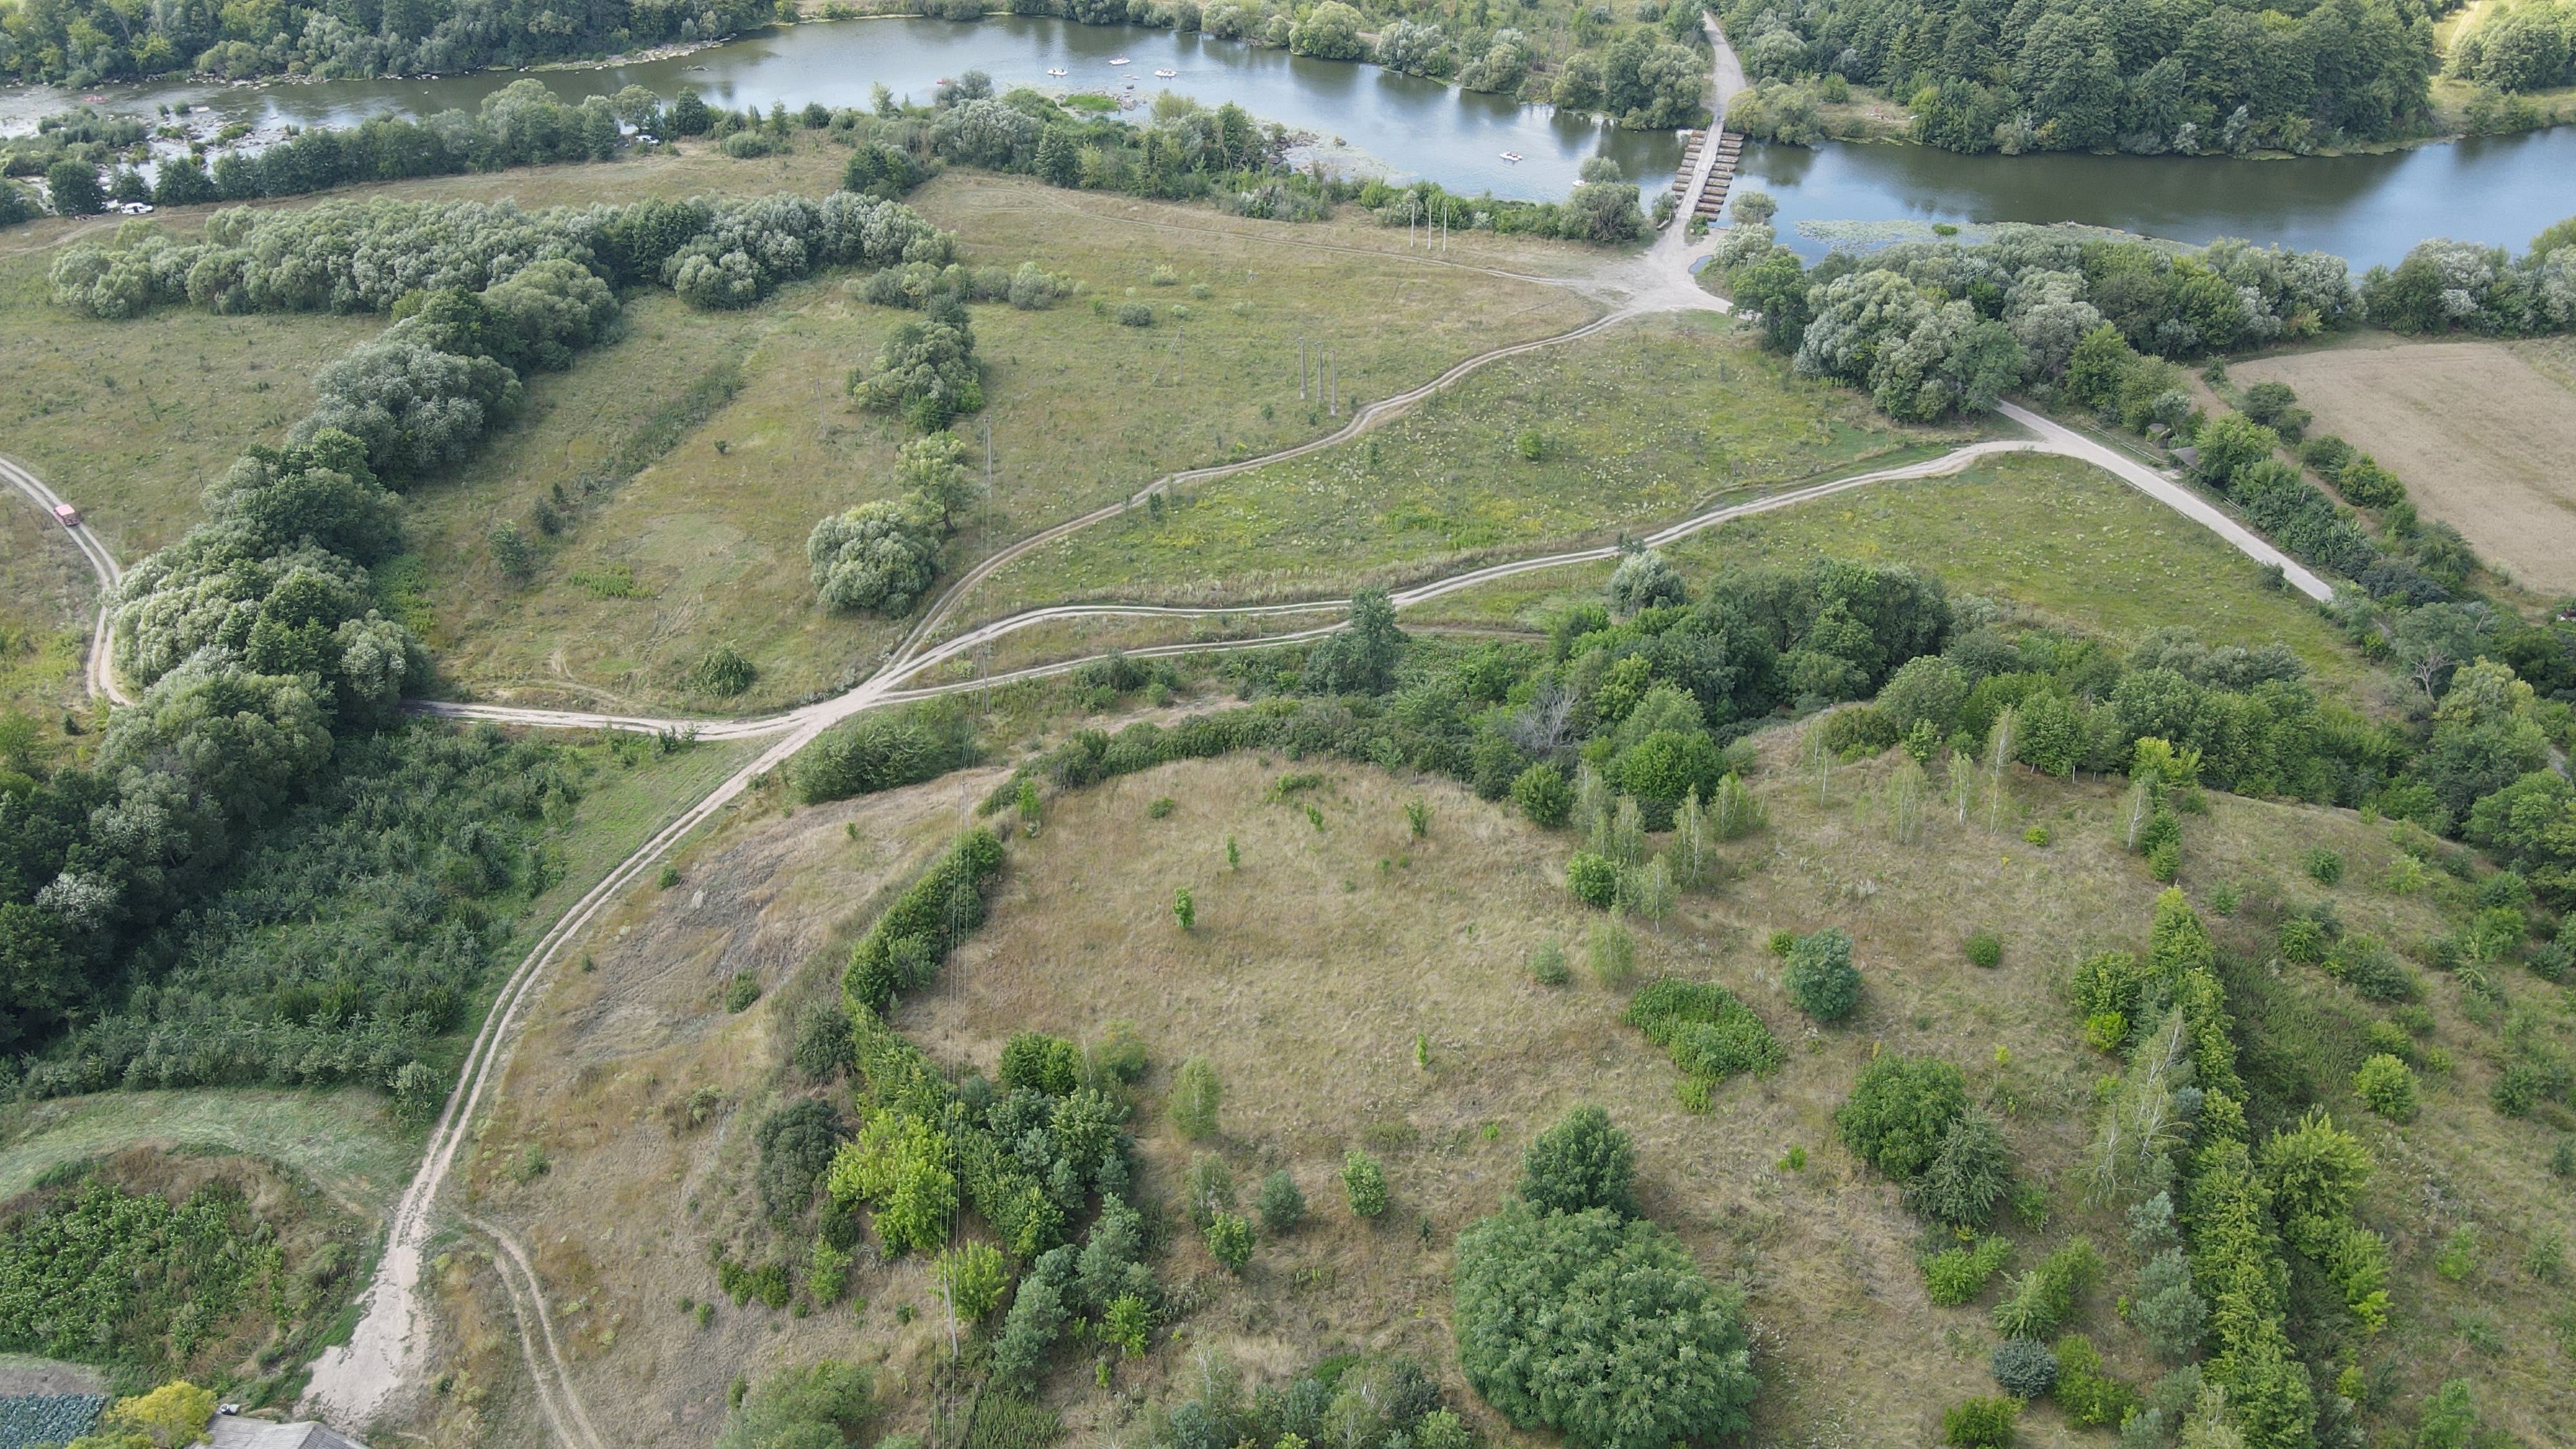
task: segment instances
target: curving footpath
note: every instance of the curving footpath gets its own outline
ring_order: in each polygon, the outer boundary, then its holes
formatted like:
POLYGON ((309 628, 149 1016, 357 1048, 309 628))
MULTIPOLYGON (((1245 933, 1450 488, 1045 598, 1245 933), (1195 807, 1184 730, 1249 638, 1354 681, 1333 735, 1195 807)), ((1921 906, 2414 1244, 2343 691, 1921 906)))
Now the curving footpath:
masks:
MULTIPOLYGON (((115 558, 85 522, 62 525, 86 558, 99 586, 100 604, 85 667, 85 689, 92 698, 105 697, 113 704, 124 705, 133 703, 116 678, 112 662, 112 603, 122 579, 122 569, 115 558)), ((0 457, 0 475, 43 510, 49 519, 60 520, 58 510, 69 505, 30 470, 11 460, 0 457)))

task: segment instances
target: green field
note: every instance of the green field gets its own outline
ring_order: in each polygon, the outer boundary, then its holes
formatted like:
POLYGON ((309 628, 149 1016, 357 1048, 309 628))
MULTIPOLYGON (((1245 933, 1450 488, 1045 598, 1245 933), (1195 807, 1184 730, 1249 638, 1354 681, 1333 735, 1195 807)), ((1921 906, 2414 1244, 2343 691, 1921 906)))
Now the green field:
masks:
POLYGON ((1848 390, 1791 376, 1785 360, 1755 348, 1718 315, 1642 319, 1604 335, 1498 362, 1354 443, 1191 488, 1160 514, 1141 509, 1017 560, 979 589, 960 623, 1073 596, 1205 605, 1339 593, 1362 584, 1425 579, 1498 557, 1649 530, 1758 487, 1846 472, 1911 449, 1932 450, 1972 437, 1974 430, 1908 428, 1889 423, 1848 390))
POLYGON ((51 1168, 143 1144, 159 1144, 188 1153, 237 1154, 273 1160, 298 1172, 351 1211, 370 1218, 386 1209, 406 1181, 417 1155, 417 1141, 390 1125, 381 1093, 359 1088, 317 1090, 232 1088, 177 1091, 115 1092, 13 1105, 0 1114, 0 1203, 25 1191, 51 1168))
MULTIPOLYGON (((1911 565, 1939 575, 1954 592, 1989 596, 2041 621, 2125 640, 2171 625, 2189 626, 2213 643, 2283 642, 2295 649, 2322 681, 2339 692, 2361 686, 2366 669, 2324 617, 2298 595, 2261 589, 2258 566, 2219 539, 2097 470, 2070 460, 2038 455, 2006 455, 1983 461, 1955 476, 1880 484, 1717 528, 1674 545, 1667 553, 1694 582, 1731 567, 1768 561, 1794 567, 1820 555, 1911 565)), ((1596 590, 1609 571, 1606 564, 1554 570, 1462 592, 1406 613, 1408 623, 1533 623, 1575 593, 1596 590)))
MULTIPOLYGON (((415 489, 406 590, 454 692, 477 698, 757 710, 841 686, 867 671, 904 622, 816 612, 802 548, 817 518, 892 492, 891 461, 910 433, 896 420, 857 409, 842 383, 909 314, 869 306, 838 276, 788 288, 759 309, 697 314, 658 291, 629 299, 626 339, 588 355, 568 373, 534 379, 529 411, 456 479, 415 489), (490 563, 484 535, 495 518, 519 520, 558 483, 585 502, 526 587, 511 587, 490 563), (735 646, 761 668, 751 692, 731 702, 689 697, 681 676, 718 642, 735 646), (583 491, 614 455, 651 463, 611 486, 583 491)), ((952 546, 957 563, 1140 488, 1164 472, 1267 452, 1338 427, 1319 398, 1297 401, 1297 341, 1334 342, 1342 405, 1411 387, 1482 348, 1570 329, 1593 312, 1569 291, 1411 257, 1374 228, 1244 223, 1189 209, 1069 192, 1007 178, 953 175, 916 193, 914 204, 959 233, 976 264, 1030 261, 1079 279, 1092 297, 1149 302, 1158 324, 1125 328, 1078 298, 1045 311, 975 308, 990 406, 960 430, 992 429, 996 485, 989 527, 979 511, 952 546), (1158 266, 1179 280, 1153 286, 1158 266)), ((1543 244, 1502 259, 1553 258, 1543 244)))
MULTIPOLYGON (((0 451, 26 466, 78 507, 111 551, 128 563, 176 539, 198 517, 198 496, 248 445, 276 441, 311 406, 311 379, 317 368, 383 327, 381 318, 307 314, 224 316, 183 308, 159 308, 146 320, 128 323, 84 320, 52 305, 48 273, 55 251, 38 244, 64 224, 43 222, 0 259, 0 353, 9 359, 9 385, 0 391, 0 451)), ((196 229, 193 217, 167 228, 176 234, 196 229)))
POLYGON ((83 664, 96 585, 74 542, 25 497, 12 490, 0 500, 0 712, 21 712, 35 724, 35 751, 48 758, 63 740, 66 718, 87 716, 83 664))

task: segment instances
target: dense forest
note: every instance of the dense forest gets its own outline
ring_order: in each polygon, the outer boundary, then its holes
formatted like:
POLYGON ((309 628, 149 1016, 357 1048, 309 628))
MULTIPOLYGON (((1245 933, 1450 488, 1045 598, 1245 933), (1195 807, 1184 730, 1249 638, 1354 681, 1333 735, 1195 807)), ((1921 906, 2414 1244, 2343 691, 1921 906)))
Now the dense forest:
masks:
POLYGON ((2275 8, 2186 0, 2109 4, 2091 0, 1824 0, 1797 7, 1762 0, 1731 0, 1723 12, 1727 32, 1756 82, 1794 83, 1819 77, 1875 86, 1912 107, 1917 139, 1955 151, 2118 150, 2140 154, 2230 152, 2275 148, 2299 152, 2408 134, 2428 120, 2427 87, 2439 64, 2431 23, 2450 0, 2285 0, 2275 8))
POLYGON ((469 71, 495 65, 511 66, 726 35, 772 18, 772 7, 757 0, 595 0, 559 9, 522 0, 338 0, 325 4, 256 0, 219 6, 207 0, 177 0, 145 6, 102 0, 14 0, 0 11, 0 74, 23 81, 79 87, 105 81, 196 70, 235 79, 276 73, 328 78, 469 71))

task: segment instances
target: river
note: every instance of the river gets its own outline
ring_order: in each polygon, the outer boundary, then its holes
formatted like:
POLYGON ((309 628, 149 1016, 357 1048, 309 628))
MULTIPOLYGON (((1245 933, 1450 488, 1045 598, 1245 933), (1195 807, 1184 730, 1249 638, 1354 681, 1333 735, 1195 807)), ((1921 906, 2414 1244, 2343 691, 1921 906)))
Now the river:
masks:
MULTIPOLYGON (((694 86, 714 104, 866 106, 873 83, 925 101, 939 78, 982 68, 1003 88, 1018 84, 1151 95, 1164 87, 1213 104, 1227 102, 1377 159, 1393 174, 1429 176, 1456 191, 1532 199, 1564 196, 1588 156, 1609 154, 1652 195, 1669 181, 1681 154, 1675 134, 1630 132, 1368 66, 1293 57, 1281 50, 1150 28, 1083 25, 1042 17, 995 16, 976 24, 919 19, 818 22, 766 31, 678 58, 538 76, 566 98, 638 84, 666 96, 694 86)), ((1801 233, 1800 223, 2074 221, 2199 243, 2223 234, 2339 253, 2359 267, 2396 261, 2412 243, 2437 234, 2519 248, 2544 226, 2576 210, 2576 126, 2529 135, 2450 143, 2379 155, 2264 161, 2064 155, 1970 157, 1909 145, 1749 146, 1737 188, 1760 187, 1778 198, 1783 238, 1814 257, 1834 235, 1801 233)), ((344 125, 388 109, 415 114, 472 105, 519 74, 490 72, 448 78, 211 86, 186 84, 100 87, 105 109, 147 112, 175 100, 206 105, 227 121, 344 125)), ((0 92, 0 126, 18 127, 79 97, 34 87, 0 92)))

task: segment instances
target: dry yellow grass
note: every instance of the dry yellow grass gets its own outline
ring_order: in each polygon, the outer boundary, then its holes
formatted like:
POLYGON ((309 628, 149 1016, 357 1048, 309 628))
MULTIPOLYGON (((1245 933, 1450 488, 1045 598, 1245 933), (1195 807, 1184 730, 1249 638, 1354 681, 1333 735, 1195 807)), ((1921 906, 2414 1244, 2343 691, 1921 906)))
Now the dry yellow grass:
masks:
POLYGON ((2474 341, 2335 348, 2244 363, 2233 370, 2240 384, 2279 380, 2292 386, 2316 417, 2315 431, 2338 433, 2399 475, 2422 514, 2454 524, 2483 557, 2500 562, 2525 586, 2558 594, 2576 587, 2576 388, 2546 374, 2505 343, 2474 341))
MULTIPOLYGON (((1207 1055, 1227 1087, 1220 1151, 1244 1192, 1284 1166, 1309 1198, 1308 1224, 1260 1247, 1244 1279, 1224 1276, 1181 1223, 1157 1274, 1197 1307, 1106 1395, 1069 1367, 1050 1391, 1079 1444, 1116 1440, 1140 1393, 1174 1392, 1200 1348, 1224 1350, 1265 1376, 1353 1347, 1407 1351, 1438 1369, 1502 1443, 1529 1443, 1463 1394, 1449 1333, 1449 1244, 1512 1189, 1522 1146, 1571 1105, 1600 1102, 1637 1138, 1643 1202, 1713 1274, 1747 1288, 1764 1383, 1755 1443, 1811 1445, 1930 1443, 1942 1405, 1990 1389, 1984 1310, 1930 1307, 1911 1255, 1918 1231, 1891 1189, 1837 1146, 1830 1117, 1870 1051, 1932 1052, 1954 1061, 2005 1119, 2020 1171, 2052 1189, 2048 1226, 2014 1230, 2023 1266, 2076 1232, 2104 1245, 2114 1268, 2079 1323, 2133 1383, 2157 1372, 2112 1306, 2132 1267, 2113 1215, 2088 1206, 2071 1174, 2091 1130, 2091 1086, 2111 1063, 2082 1049, 2059 984, 2071 959, 2101 947, 2142 947, 2156 884, 2115 842, 2116 786, 2011 777, 1998 832, 1937 814, 1919 844, 1894 845, 1876 801, 1888 760, 1837 769, 1821 802, 1786 729, 1760 737, 1770 830, 1726 848, 1728 880, 1639 937, 1642 980, 1668 972, 1725 982, 1770 1023, 1789 1051, 1779 1073, 1725 1084, 1708 1116, 1682 1110, 1671 1065, 1617 1018, 1626 997, 1583 975, 1583 933, 1600 918, 1567 900, 1559 872, 1571 844, 1441 781, 1251 755, 1169 766, 1049 801, 1041 835, 1018 840, 990 922, 896 1022, 944 1064, 993 1070, 1007 1034, 1032 1028, 1081 1037, 1133 1020, 1155 1058, 1138 1112, 1142 1198, 1169 1214, 1193 1157, 1160 1110, 1171 1067, 1207 1055), (1810 1032, 1778 987, 1769 931, 1847 927, 1869 985, 1855 1020, 1810 1032), (1394 1192, 1387 1217, 1361 1225, 1344 1208, 1337 1165, 1354 1145, 1383 1158, 1394 1192), (1552 991, 1530 981, 1529 954, 1550 937, 1566 942, 1577 984, 1552 991), (1960 939, 1981 926, 2004 935, 2000 970, 1970 967, 1960 939), (1320 771, 1327 784, 1281 804, 1270 787, 1287 771, 1320 771), (1198 923, 1183 934, 1170 912, 1176 886, 1193 889, 1198 923), (1402 804, 1428 802, 1429 835, 1411 838, 1402 804)), ((853 1290, 870 1304, 805 1318, 720 1304, 709 1331, 679 1317, 676 1298, 712 1294, 705 1242, 748 1221, 752 1127, 794 1086, 781 1065, 793 1006, 833 987, 842 948, 882 895, 953 832, 996 775, 982 771, 869 800, 788 812, 757 796, 694 850, 670 891, 642 890, 582 945, 598 969, 558 977, 519 1049, 473 1176, 476 1205, 535 1246, 594 1416, 623 1442, 704 1444, 731 1376, 828 1355, 879 1365, 889 1428, 919 1428, 942 1341, 929 1314, 903 1327, 889 1310, 930 1300, 918 1262, 862 1270, 853 1290), (674 1133, 661 1108, 703 1083, 726 1093, 726 1115, 696 1135, 674 1133), (726 979, 755 969, 771 993, 739 1018, 716 1002, 726 979), (519 1185, 502 1171, 531 1142, 551 1157, 551 1173, 519 1185)), ((2318 1093, 2382 1158, 2363 1216, 2396 1243, 2395 1328, 2368 1356, 2398 1364, 2388 1427, 2445 1376, 2471 1378, 2490 1421, 2541 1443, 2576 1416, 2566 1361, 2548 1327, 2557 1296, 2517 1265, 2540 1232, 2576 1233, 2563 1192, 2545 1177, 2546 1130, 2492 1113, 2477 1028, 2454 982, 2432 976, 2433 1007, 2457 1074, 2427 1079, 2424 1114, 2403 1130, 2363 1117, 2329 1074, 2318 1093), (2429 1258, 2464 1220, 2486 1235, 2479 1267, 2457 1283, 2431 1273, 2429 1258)), ((2249 923, 2327 892, 2298 872, 2313 845, 2343 852, 2342 919, 2409 948, 2439 929, 2456 882, 2399 897, 2380 886, 2396 853, 2384 830, 2349 813, 2213 797, 2209 815, 2187 817, 2182 886, 2205 905, 2225 884, 2246 897, 2236 918, 2209 917, 2230 948, 2262 959, 2249 923)), ((2312 969, 2261 971, 2273 1012, 2370 1015, 2312 969)), ((2099 1443, 2042 1404, 2023 1421, 2025 1444, 2099 1443)), ((471 1411, 496 1434, 534 1421, 504 1386, 471 1411)), ((461 1314, 479 1310, 469 1261, 448 1289, 461 1314)), ((479 1383, 513 1368, 513 1349, 487 1354, 479 1383)), ((460 1434, 467 1406, 450 1404, 441 1440, 460 1434)), ((2518 978, 2506 990, 2540 1005, 2547 995, 2518 978)))
MULTIPOLYGON (((890 1367, 885 1387, 896 1398, 930 1366, 930 1320, 899 1332, 895 1305, 932 1301, 920 1261, 853 1271, 853 1295, 874 1305, 857 1315, 847 1306, 793 1324, 756 1304, 743 1311, 721 1301, 705 1251, 708 1240, 759 1212, 749 1182, 757 1123, 797 1085, 780 1073, 796 1006, 839 988, 830 944, 856 933, 872 900, 943 845, 994 777, 987 771, 863 801, 776 814, 774 793, 754 793, 707 842, 680 857, 681 882, 665 891, 647 882, 568 955, 515 1049, 468 1173, 468 1209, 511 1230, 531 1252, 590 1416, 616 1443, 704 1447, 720 1427, 732 1378, 832 1355, 890 1367), (724 1095, 720 1115, 694 1132, 677 1127, 669 1111, 702 1086, 724 1095), (768 993, 747 1012, 728 1016, 720 1002, 728 981, 739 971, 756 971, 768 993), (718 1301, 712 1326, 702 1329, 678 1307, 683 1297, 718 1301), (546 1155, 547 1171, 522 1183, 513 1172, 532 1147, 546 1155)), ((519 1442, 545 1432, 525 1384, 516 1338, 478 1236, 460 1235, 436 1279, 449 1324, 438 1372, 459 1374, 475 1391, 430 1399, 417 1426, 438 1443, 519 1442)))

